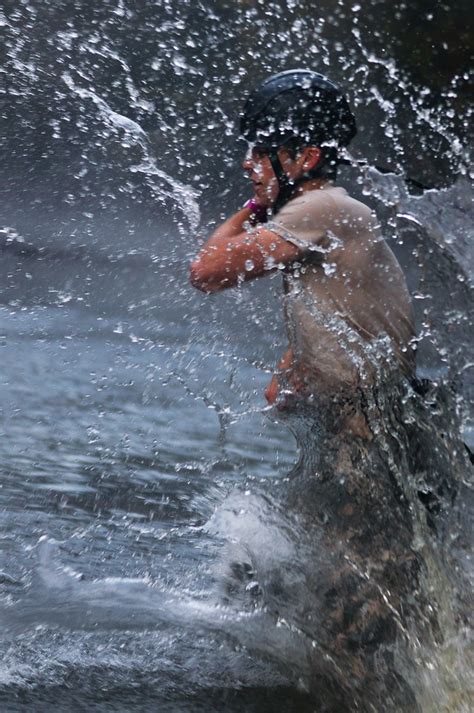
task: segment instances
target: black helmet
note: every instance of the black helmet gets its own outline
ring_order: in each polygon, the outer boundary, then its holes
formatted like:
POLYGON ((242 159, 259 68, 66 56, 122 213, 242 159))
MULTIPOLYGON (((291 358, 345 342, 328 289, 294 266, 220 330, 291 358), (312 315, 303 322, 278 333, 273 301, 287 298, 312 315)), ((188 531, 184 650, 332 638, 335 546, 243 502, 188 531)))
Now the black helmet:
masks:
POLYGON ((341 147, 347 146, 357 133, 355 118, 345 97, 339 87, 322 75, 308 70, 290 70, 272 76, 257 87, 247 99, 240 120, 240 133, 247 141, 260 144, 269 148, 276 148, 296 139, 303 143, 315 145, 328 144, 341 147))
POLYGON ((268 150, 271 163, 279 184, 279 194, 273 209, 275 213, 291 198, 299 182, 316 177, 335 178, 338 164, 342 162, 338 155, 338 148, 347 146, 357 133, 355 118, 345 97, 339 87, 322 75, 308 70, 290 70, 272 76, 255 89, 246 101, 240 119, 240 133, 249 142, 258 144, 268 150), (299 179, 297 183, 291 181, 285 173, 278 157, 278 148, 297 144, 323 147, 322 159, 316 167, 299 179))

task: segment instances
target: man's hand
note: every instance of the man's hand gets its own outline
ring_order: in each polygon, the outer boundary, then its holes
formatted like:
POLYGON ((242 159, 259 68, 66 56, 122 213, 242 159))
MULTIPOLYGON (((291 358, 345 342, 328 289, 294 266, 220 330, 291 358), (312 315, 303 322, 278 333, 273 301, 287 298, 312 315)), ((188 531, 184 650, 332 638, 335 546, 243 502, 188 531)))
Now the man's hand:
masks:
POLYGON ((278 376, 290 370, 293 364, 293 352, 291 348, 289 348, 284 355, 277 366, 277 370, 273 375, 270 383, 265 390, 264 394, 269 405, 274 405, 277 399, 279 393, 280 385, 278 380, 278 376))
POLYGON ((278 365, 270 383, 264 393, 266 399, 269 405, 276 405, 278 410, 283 411, 292 405, 297 398, 299 401, 310 396, 311 392, 308 388, 308 383, 301 365, 296 365, 292 348, 288 348, 278 365), (283 377, 284 381, 288 387, 281 391, 281 385, 279 377, 283 377))
POLYGON ((267 222, 267 207, 258 202, 258 200, 254 197, 248 201, 245 205, 250 211, 250 216, 249 220, 251 225, 254 226, 267 222))

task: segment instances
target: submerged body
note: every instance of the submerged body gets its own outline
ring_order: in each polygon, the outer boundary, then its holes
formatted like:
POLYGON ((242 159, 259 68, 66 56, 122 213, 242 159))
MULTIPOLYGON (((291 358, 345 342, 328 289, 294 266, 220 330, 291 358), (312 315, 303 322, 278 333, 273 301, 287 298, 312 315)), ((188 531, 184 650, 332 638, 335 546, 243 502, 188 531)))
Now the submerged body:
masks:
MULTIPOLYGON (((277 622, 288 620, 299 638, 308 689, 319 710, 334 713, 344 710, 422 712, 422 698, 430 698, 424 675, 445 643, 443 632, 455 630, 445 594, 455 581, 444 549, 443 536, 451 528, 452 504, 467 462, 459 438, 453 392, 434 384, 426 395, 415 390, 414 318, 410 297, 400 265, 382 237, 378 222, 370 209, 327 180, 307 184, 264 225, 248 227, 249 212, 243 209, 212 236, 192 268, 195 285, 210 293, 283 267, 285 313, 289 347, 266 394, 297 439, 301 458, 278 495, 277 513, 282 513, 283 548, 273 528, 274 515, 271 495, 266 495, 262 510, 269 506, 269 515, 254 518, 271 524, 270 532, 229 531, 229 539, 240 544, 243 559, 230 563, 224 599, 230 603, 237 598, 274 616, 277 622), (266 537, 274 545, 260 548, 266 537)), ((236 519, 252 511, 245 500, 228 506, 236 519)), ((294 652, 281 650, 281 658, 294 662, 294 652)))
POLYGON ((448 394, 436 389, 430 396, 430 406, 405 383, 379 385, 376 395, 378 409, 369 425, 378 433, 370 442, 334 432, 331 415, 319 405, 300 405, 286 416, 299 444, 300 461, 278 489, 268 482, 264 496, 257 504, 245 491, 232 496, 227 506, 221 529, 241 558, 230 563, 226 589, 226 602, 263 610, 284 628, 287 621, 299 640, 299 659, 291 648, 273 653, 275 659, 286 657, 289 670, 297 660, 303 682, 311 694, 314 710, 329 713, 344 711, 415 713, 429 713, 437 703, 429 672, 442 669, 441 659, 459 625, 455 604, 459 573, 453 567, 441 533, 451 532, 453 512, 449 491, 439 493, 437 512, 428 513, 417 492, 427 476, 443 474, 444 485, 458 481, 466 466, 457 436, 448 394))

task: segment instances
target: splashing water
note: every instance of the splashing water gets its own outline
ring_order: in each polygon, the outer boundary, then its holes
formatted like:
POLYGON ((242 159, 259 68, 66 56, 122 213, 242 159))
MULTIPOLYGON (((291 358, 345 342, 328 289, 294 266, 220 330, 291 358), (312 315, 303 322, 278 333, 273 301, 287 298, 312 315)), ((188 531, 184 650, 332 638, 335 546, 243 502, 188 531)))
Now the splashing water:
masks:
POLYGON ((138 123, 112 110, 108 104, 93 91, 77 86, 69 73, 63 73, 62 79, 70 91, 82 99, 90 99, 97 109, 101 117, 106 124, 122 136, 122 145, 133 147, 137 146, 142 150, 143 158, 142 163, 130 167, 129 171, 142 173, 145 177, 155 199, 162 201, 168 197, 174 200, 181 208, 188 222, 186 228, 180 224, 178 224, 181 231, 185 234, 189 231, 194 234, 200 223, 200 211, 196 201, 197 192, 190 187, 182 184, 168 175, 157 167, 155 158, 151 157, 148 137, 138 123), (170 185, 171 192, 163 190, 162 181, 170 185), (160 178, 160 185, 155 183, 155 178, 160 178))
MULTIPOLYGON (((5 412, 0 450, 3 527, 0 536, 1 708, 72 708, 184 711, 469 711, 469 682, 470 473, 464 441, 472 441, 472 284, 472 241, 467 164, 461 133, 464 71, 458 68, 440 88, 412 78, 408 47, 380 27, 393 21, 385 11, 372 26, 372 8, 344 3, 246 3, 170 7, 113 0, 93 8, 79 1, 73 13, 51 3, 8 3, 0 18, 6 38, 2 77, 8 78, 9 103, 5 105, 4 228, 1 233, 3 299, 0 311, 0 342, 3 357, 2 402, 5 412), (369 444, 341 444, 328 434, 328 416, 316 406, 284 420, 262 406, 261 394, 284 341, 279 325, 278 277, 209 300, 187 288, 187 265, 199 222, 217 222, 249 197, 236 189, 240 158, 234 149, 236 113, 249 86, 270 73, 300 65, 304 63, 340 81, 350 94, 362 129, 354 154, 395 169, 393 174, 350 169, 348 187, 377 209, 385 235, 406 270, 418 317, 418 377, 431 379, 420 392, 382 377, 364 406, 375 437, 369 444), (402 174, 444 187, 410 195, 402 174), (287 428, 297 437, 298 463, 295 454, 287 428)), ((409 13, 397 3, 389 15, 409 13)))

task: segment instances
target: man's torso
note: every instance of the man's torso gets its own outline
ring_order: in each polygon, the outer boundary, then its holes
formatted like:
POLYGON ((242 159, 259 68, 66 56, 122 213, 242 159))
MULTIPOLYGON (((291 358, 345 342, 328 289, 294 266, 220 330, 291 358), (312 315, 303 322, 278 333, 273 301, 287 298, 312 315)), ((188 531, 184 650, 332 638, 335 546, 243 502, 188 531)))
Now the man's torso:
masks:
POLYGON ((408 374, 414 370, 414 358, 410 342, 414 335, 413 312, 403 273, 394 255, 383 239, 375 217, 368 207, 350 197, 344 189, 326 183, 325 188, 306 192, 289 202, 279 213, 269 227, 286 239, 304 248, 303 258, 285 272, 285 307, 288 335, 297 362, 308 373, 313 372, 315 380, 321 385, 322 380, 330 390, 353 388, 365 376, 371 380, 375 356, 384 354, 384 359, 408 374))

